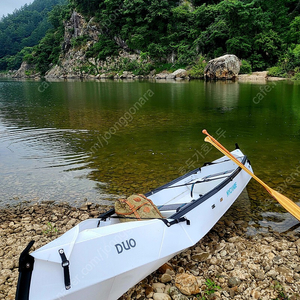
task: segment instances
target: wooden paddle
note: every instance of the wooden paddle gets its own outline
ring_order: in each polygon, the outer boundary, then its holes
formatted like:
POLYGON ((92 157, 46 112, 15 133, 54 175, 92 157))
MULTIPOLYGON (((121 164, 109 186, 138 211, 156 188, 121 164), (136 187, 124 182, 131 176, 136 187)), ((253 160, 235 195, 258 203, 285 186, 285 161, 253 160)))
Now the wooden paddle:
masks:
POLYGON ((206 135, 205 141, 210 143, 226 156, 236 163, 236 164, 249 174, 249 175, 262 185, 272 197, 276 200, 289 212, 296 218, 300 221, 300 207, 288 198, 287 197, 272 189, 249 170, 238 160, 223 146, 215 139, 204 129, 202 132, 206 135))

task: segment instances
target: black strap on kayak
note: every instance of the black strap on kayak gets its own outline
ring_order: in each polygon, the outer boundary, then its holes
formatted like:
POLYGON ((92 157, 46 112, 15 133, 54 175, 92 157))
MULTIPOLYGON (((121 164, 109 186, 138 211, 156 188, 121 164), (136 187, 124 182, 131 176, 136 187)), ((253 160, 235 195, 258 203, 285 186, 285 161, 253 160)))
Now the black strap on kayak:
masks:
MULTIPOLYGON (((181 218, 170 221, 168 219, 160 218, 141 218, 141 220, 154 220, 154 219, 163 221, 165 224, 165 225, 169 227, 175 224, 181 223, 182 222, 186 222, 188 226, 189 224, 190 226, 190 220, 184 217, 181 217, 181 218)), ((136 220, 138 219, 134 217, 122 216, 108 216, 110 217, 108 218, 123 219, 129 219, 136 220)), ((105 219, 100 219, 97 227, 99 227, 101 220, 106 220, 107 216, 105 219)))
MULTIPOLYGON (((190 225, 190 220, 189 220, 185 217, 180 217, 182 218, 174 219, 171 221, 167 219, 161 218, 141 218, 141 220, 150 220, 155 219, 163 221, 164 224, 169 227, 176 224, 183 222, 186 222, 187 225, 190 225)), ((113 216, 110 218, 123 218, 137 220, 137 219, 133 217, 120 216, 113 216)))
MULTIPOLYGON (((117 216, 113 216, 114 213, 115 215, 115 209, 113 208, 108 211, 99 215, 98 218, 100 219, 98 224, 97 227, 99 227, 100 223, 100 221, 105 221, 109 218, 121 218, 136 219, 135 217, 117 216)), ((177 213, 181 208, 189 203, 189 202, 187 203, 168 204, 163 205, 156 207, 161 211, 165 211, 176 210, 177 213)), ((158 219, 156 218, 140 218, 143 219, 158 219)), ((203 195, 199 195, 200 198, 203 195)), ((190 201, 192 202, 196 200, 194 200, 190 201)), ((196 184, 197 182, 193 183, 196 184)))
POLYGON ((180 217, 182 218, 172 220, 172 221, 167 220, 169 219, 159 219, 162 220, 165 224, 165 225, 169 227, 173 225, 177 224, 181 222, 186 222, 187 225, 190 225, 190 220, 189 220, 185 217, 180 217))
POLYGON ((19 260, 19 275, 17 287, 15 300, 28 300, 29 298, 30 285, 31 281, 32 273, 34 266, 34 257, 32 257, 29 253, 30 250, 34 243, 32 240, 21 254, 19 260))
POLYGON ((61 249, 58 251, 61 257, 62 261, 62 265, 64 272, 64 281, 66 290, 69 290, 71 287, 70 275, 69 268, 69 264, 70 264, 66 257, 65 253, 63 249, 61 249))
POLYGON ((100 220, 105 220, 111 216, 115 213, 115 209, 113 208, 109 210, 108 211, 103 213, 98 216, 98 218, 102 219, 100 220))

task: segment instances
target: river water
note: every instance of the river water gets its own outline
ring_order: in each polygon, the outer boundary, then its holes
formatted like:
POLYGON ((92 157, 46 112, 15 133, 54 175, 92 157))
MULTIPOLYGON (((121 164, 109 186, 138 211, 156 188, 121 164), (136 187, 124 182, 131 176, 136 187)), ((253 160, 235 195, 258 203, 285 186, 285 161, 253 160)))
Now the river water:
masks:
MULTIPOLYGON (((263 83, 185 81, 178 82, 174 81, 59 81, 55 82, 0 80, 0 206, 27 201, 53 200, 58 202, 65 201, 77 206, 87 200, 102 204, 110 204, 117 196, 127 196, 134 192, 143 193, 161 185, 206 162, 220 157, 220 153, 203 142, 205 136, 200 132, 205 128, 226 147, 233 150, 236 142, 250 159, 256 175, 268 184, 299 204, 300 192, 300 83, 286 81, 263 83)), ((288 214, 257 184, 252 179, 244 194, 236 203, 230 214, 238 214, 255 227, 264 228, 271 227, 281 232, 293 227, 296 231, 298 222, 288 214)))

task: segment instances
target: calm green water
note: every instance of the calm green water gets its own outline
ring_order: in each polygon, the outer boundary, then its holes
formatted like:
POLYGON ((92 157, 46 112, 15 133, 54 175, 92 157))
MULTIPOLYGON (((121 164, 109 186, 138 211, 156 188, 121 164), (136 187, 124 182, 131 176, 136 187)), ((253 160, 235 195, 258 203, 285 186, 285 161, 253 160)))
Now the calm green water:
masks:
MULTIPOLYGON (((0 88, 0 205, 13 204, 25 200, 45 200, 66 201, 78 206, 85 200, 107 204, 118 195, 128 195, 134 192, 144 193, 181 175, 185 172, 219 157, 219 152, 204 143, 201 131, 205 128, 229 149, 234 149, 236 141, 250 159, 255 173, 264 181, 298 203, 300 198, 300 82, 279 82, 266 84, 221 82, 206 83, 202 81, 180 82, 120 81, 62 82, 23 81, 1 80, 0 88)), ((252 181, 247 188, 248 194, 231 212, 247 219, 255 226, 271 226, 279 230, 285 230, 298 223, 277 205, 259 185, 252 181)))

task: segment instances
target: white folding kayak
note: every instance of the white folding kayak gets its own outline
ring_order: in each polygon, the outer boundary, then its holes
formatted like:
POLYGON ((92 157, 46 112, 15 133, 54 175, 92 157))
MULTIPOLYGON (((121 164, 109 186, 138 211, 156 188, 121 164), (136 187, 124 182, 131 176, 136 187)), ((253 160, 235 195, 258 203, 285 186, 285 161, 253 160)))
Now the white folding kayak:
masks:
MULTIPOLYGON (((246 186, 251 177, 233 162, 225 156, 190 172, 167 184, 145 194, 158 208, 164 218, 158 219, 146 219, 139 221, 121 223, 113 209, 95 219, 90 219, 82 222, 52 242, 29 254, 33 242, 30 243, 20 256, 19 277, 16 296, 16 300, 76 300, 80 299, 91 300, 116 300, 130 288, 180 252, 198 242, 212 228, 238 197, 246 186)), ((238 148, 231 153, 251 171, 253 171, 247 157, 238 148)))

